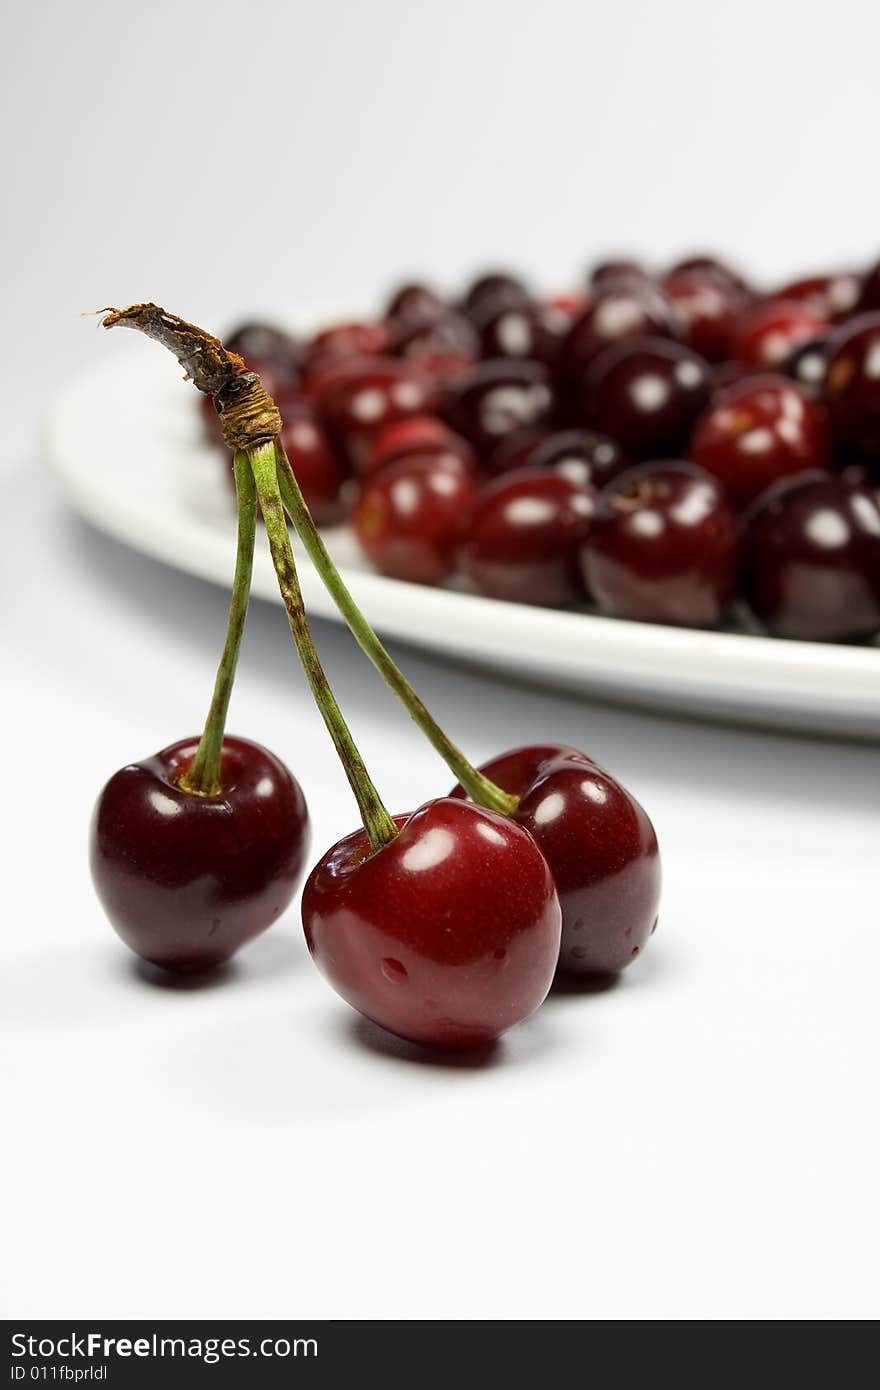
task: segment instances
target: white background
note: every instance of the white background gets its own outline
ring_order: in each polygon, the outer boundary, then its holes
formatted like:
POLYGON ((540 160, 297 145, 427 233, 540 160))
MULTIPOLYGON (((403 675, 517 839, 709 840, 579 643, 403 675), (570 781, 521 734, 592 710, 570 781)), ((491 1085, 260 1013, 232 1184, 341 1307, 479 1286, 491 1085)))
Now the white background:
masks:
MULTIPOLYGON (((310 967, 294 912, 211 986, 164 988, 126 956, 93 902, 85 859, 88 813, 101 782, 114 768, 198 727, 225 623, 225 595, 127 553, 68 516, 42 472, 36 429, 44 399, 73 368, 122 349, 76 315, 102 304, 151 297, 213 327, 252 307, 291 313, 310 300, 370 297, 414 269, 451 283, 485 260, 501 260, 563 288, 592 256, 622 246, 664 257, 708 245, 728 249, 765 278, 877 256, 877 7, 867 4, 509 3, 91 3, 6 6, 4 45, 2 480, 4 917, 2 987, 4 1275, 6 1316, 849 1317, 876 1315, 877 1183, 878 751, 686 724, 514 689, 404 652, 406 669, 475 759, 534 738, 576 741, 617 772, 650 808, 662 840, 667 878, 661 929, 645 959, 611 992, 553 995, 539 1015, 479 1064, 426 1062, 356 1020, 310 967)), ((291 763, 310 797, 317 852, 354 824, 353 806, 296 672, 279 611, 254 605, 231 727, 268 743, 291 763)), ((448 778, 339 631, 319 626, 321 648, 387 801, 402 810, 445 788, 448 778)))

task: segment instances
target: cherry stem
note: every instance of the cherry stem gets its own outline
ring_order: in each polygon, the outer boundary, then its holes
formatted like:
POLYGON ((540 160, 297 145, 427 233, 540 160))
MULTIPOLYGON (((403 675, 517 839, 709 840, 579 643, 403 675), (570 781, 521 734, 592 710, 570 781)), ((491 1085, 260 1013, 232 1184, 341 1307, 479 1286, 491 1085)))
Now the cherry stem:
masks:
POLYGON ((280 442, 276 440, 278 482, 284 506, 315 568, 361 648, 475 803, 510 816, 517 808, 520 799, 509 794, 481 773, 449 738, 438 724, 375 633, 349 591, 329 554, 312 518, 292 468, 280 442))
POLYGON ((220 772, 222 747, 229 705, 249 603, 254 553, 256 522, 256 492, 253 474, 247 454, 242 452, 235 455, 234 470, 238 509, 238 527, 235 569, 225 643, 217 673, 212 700, 198 747, 192 763, 180 780, 180 787, 193 795, 214 796, 222 791, 220 772))
POLYGON ((332 691, 313 641, 306 614, 280 493, 275 443, 271 440, 250 448, 247 454, 261 505, 273 562, 293 638, 311 690, 337 751, 356 800, 373 852, 381 849, 396 837, 398 830, 371 780, 332 691))

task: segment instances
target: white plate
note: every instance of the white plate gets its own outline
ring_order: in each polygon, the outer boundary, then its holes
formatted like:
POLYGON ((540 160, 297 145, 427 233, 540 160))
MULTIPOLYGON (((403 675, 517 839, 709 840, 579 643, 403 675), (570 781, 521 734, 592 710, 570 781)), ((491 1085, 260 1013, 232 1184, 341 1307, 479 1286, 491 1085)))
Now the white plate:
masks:
MULTIPOLYGON (((345 530, 328 533, 328 543, 356 599, 380 633, 474 664, 496 668, 554 687, 683 713, 875 740, 880 738, 880 649, 776 640, 725 632, 707 632, 620 621, 586 614, 535 608, 389 580, 370 571, 345 530)), ((234 524, 229 493, 221 480, 216 452, 203 441, 195 391, 183 383, 174 362, 155 350, 109 364, 72 382, 53 405, 48 418, 47 444, 51 465, 64 484, 72 505, 94 524, 154 558, 224 585, 230 582, 234 552, 234 524)), ((307 560, 301 578, 308 608, 322 617, 337 618, 337 612, 307 560)), ((253 592, 280 601, 267 552, 258 550, 253 592)))

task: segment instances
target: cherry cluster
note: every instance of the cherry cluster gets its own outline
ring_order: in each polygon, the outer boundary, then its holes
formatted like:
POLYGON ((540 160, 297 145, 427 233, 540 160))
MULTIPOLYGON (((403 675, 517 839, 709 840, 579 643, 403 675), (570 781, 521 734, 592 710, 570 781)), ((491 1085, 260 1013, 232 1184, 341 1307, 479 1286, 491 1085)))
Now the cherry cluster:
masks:
POLYGON ((314 516, 325 527, 348 519, 366 556, 383 574, 423 584, 455 583, 481 595, 551 606, 591 606, 605 616, 699 627, 732 624, 786 638, 865 642, 880 633, 880 271, 818 275, 763 292, 714 257, 700 255, 656 275, 634 261, 607 261, 594 268, 583 290, 546 300, 509 274, 484 274, 456 301, 416 282, 397 289, 378 320, 330 325, 306 342, 261 322, 242 326, 228 342, 268 384, 284 415, 283 445, 314 516))
MULTIPOLYGON (((489 1043, 539 1008, 558 970, 588 977, 620 972, 640 955, 657 923, 661 866, 654 827, 638 801, 591 756, 554 742, 520 747, 475 768, 442 731, 359 611, 328 554, 296 477, 297 429, 324 429, 298 405, 288 413, 283 385, 300 371, 300 359, 273 330, 250 330, 247 361, 198 328, 149 303, 106 312, 104 325, 133 327, 172 350, 205 397, 232 456, 238 512, 238 542, 226 638, 204 731, 114 773, 97 799, 90 840, 93 882, 117 935, 138 955, 167 971, 190 972, 218 966, 286 911, 308 857, 309 819, 304 793, 286 765, 261 745, 226 733, 226 720, 247 612, 259 506, 294 645, 361 813, 362 827, 337 841, 313 868, 302 894, 302 918, 308 950, 328 980, 352 1006, 384 1028, 416 1043, 456 1049, 489 1043), (314 647, 287 524, 292 523, 359 645, 458 780, 451 791, 402 816, 389 815, 361 759, 314 647)), ((396 383, 403 406, 425 405, 427 389, 404 363, 370 367, 375 386, 335 397, 344 418, 369 425, 396 383)), ((336 344, 343 333, 363 346, 366 327, 332 332, 336 344)), ((361 438, 364 460, 376 439, 367 428, 361 438)), ((434 420, 436 440, 445 441, 445 427, 434 420)), ((444 477, 466 480, 451 467, 444 477)), ((333 376, 333 359, 320 369, 333 376)))

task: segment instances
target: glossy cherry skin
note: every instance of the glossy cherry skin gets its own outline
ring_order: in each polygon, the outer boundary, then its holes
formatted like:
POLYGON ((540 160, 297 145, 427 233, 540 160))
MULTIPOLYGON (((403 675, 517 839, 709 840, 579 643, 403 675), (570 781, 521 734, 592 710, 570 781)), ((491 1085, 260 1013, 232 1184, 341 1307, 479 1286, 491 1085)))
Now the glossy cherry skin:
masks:
POLYGON ((397 457, 366 481, 352 515, 353 529, 363 551, 379 571, 392 577, 424 584, 439 584, 452 572, 456 550, 466 532, 479 495, 473 481, 452 456, 452 466, 443 462, 443 455, 414 455, 397 457))
POLYGON ((528 453, 527 464, 531 469, 544 469, 557 473, 580 485, 588 484, 599 489, 627 467, 629 462, 623 453, 618 442, 609 436, 593 430, 575 429, 555 432, 541 437, 528 453))
POLYGON ((844 319, 855 311, 862 286, 859 276, 850 272, 840 272, 832 274, 813 276, 789 283, 776 292, 775 299, 801 303, 818 317, 830 321, 844 319))
POLYGON ((676 457, 687 444, 696 418, 710 401, 713 374, 705 360, 680 343, 659 339, 631 339, 606 349, 586 372, 582 394, 583 422, 614 438, 632 459, 676 457))
POLYGON ((760 498, 751 514, 743 545, 741 590, 747 604, 764 628, 775 636, 818 641, 855 641, 868 639, 880 632, 880 504, 869 488, 850 484, 841 478, 813 474, 785 481, 760 498))
POLYGON ((395 840, 372 855, 363 829, 338 842, 317 864, 306 884, 301 903, 306 940, 314 961, 337 992, 353 1007, 386 1030, 411 1041, 440 1048, 460 1049, 488 1044, 535 1011, 548 994, 560 948, 561 913, 551 871, 531 835, 513 820, 454 798, 440 798, 421 807, 410 816, 396 818, 401 831, 395 840))
POLYGON ((494 452, 513 434, 545 428, 551 419, 555 402, 548 372, 539 363, 509 360, 481 362, 449 387, 441 404, 441 414, 453 430, 471 443, 483 463, 491 467, 494 452))
POLYGON ((880 452, 880 313, 858 316, 836 331, 829 342, 824 395, 836 441, 874 455, 880 452))
POLYGON ((281 442, 314 519, 318 525, 329 526, 340 523, 348 510, 345 494, 345 486, 350 474, 337 449, 335 449, 313 410, 305 401, 284 409, 281 442))
POLYGON ((683 461, 645 464, 625 471, 601 493, 591 529, 581 554, 585 581, 602 613, 621 618, 707 628, 718 623, 733 592, 737 560, 737 523, 716 480, 692 464, 683 461))
POLYGON ((820 400, 823 394, 827 369, 829 338, 825 335, 807 340, 797 346, 781 364, 780 371, 793 380, 805 395, 814 400, 820 400))
POLYGON ((670 304, 650 285, 615 285, 613 281, 607 289, 599 291, 592 302, 570 327, 563 348, 561 362, 565 374, 572 382, 579 382, 585 369, 608 347, 625 339, 652 337, 675 337, 679 328, 670 304))
POLYGON ((476 472, 477 462, 473 448, 439 419, 432 416, 413 416, 387 425, 375 435, 361 464, 361 475, 366 478, 400 457, 414 453, 442 455, 447 463, 451 457, 457 458, 464 472, 476 472))
POLYGON ((486 359, 511 358, 538 361, 552 368, 559 355, 564 335, 569 327, 569 320, 550 306, 537 301, 512 301, 503 294, 495 297, 487 297, 476 306, 471 317, 479 337, 481 354, 486 359))
POLYGON ((784 476, 826 466, 829 456, 828 428, 822 413, 790 380, 780 376, 767 375, 748 378, 727 388, 697 422, 690 447, 691 458, 718 479, 735 509, 743 509, 761 492, 784 476))
POLYGON ((388 324, 381 322, 351 322, 330 325, 311 338, 305 346, 305 370, 310 374, 319 367, 331 361, 349 357, 378 356, 386 352, 388 347, 389 331, 388 324))
POLYGON ((483 491, 459 554, 459 568, 478 592, 491 597, 550 606, 567 605, 585 598, 578 568, 578 553, 588 533, 596 502, 595 490, 548 471, 529 469, 501 477, 483 491))
POLYGON ((698 269, 687 271, 680 271, 668 276, 660 285, 664 296, 673 306, 680 324, 680 335, 686 344, 709 362, 720 362, 730 357, 733 338, 737 323, 747 301, 743 292, 727 280, 698 269))
MULTIPOLYGON (((562 911, 562 936, 558 970, 574 975, 605 975, 622 971, 638 957, 656 927, 661 885, 661 866, 655 829, 641 806, 626 789, 586 755, 570 747, 552 744, 521 747, 487 762, 481 769, 491 780, 521 800, 513 818, 530 832, 551 867, 562 911)), ((464 790, 459 786, 451 794, 464 797, 464 790)))
POLYGON ((117 772, 104 787, 94 811, 90 839, 91 870, 96 892, 115 931, 136 954, 171 971, 192 971, 217 966, 282 915, 294 895, 310 840, 307 807, 300 787, 286 767, 270 751, 248 740, 228 736, 224 739, 221 766, 222 793, 207 798, 183 791, 177 782, 190 765, 199 741, 185 739, 117 772))
POLYGON ((333 439, 343 450, 356 468, 367 455, 372 441, 387 425, 410 417, 431 414, 435 394, 429 383, 408 364, 391 358, 376 358, 356 371, 347 373, 323 390, 318 398, 321 416, 333 439))
POLYGON ((756 305, 740 316, 731 342, 731 355, 737 360, 762 368, 770 369, 781 364, 798 344, 821 335, 827 329, 828 319, 814 312, 808 305, 795 301, 770 300, 756 305))

